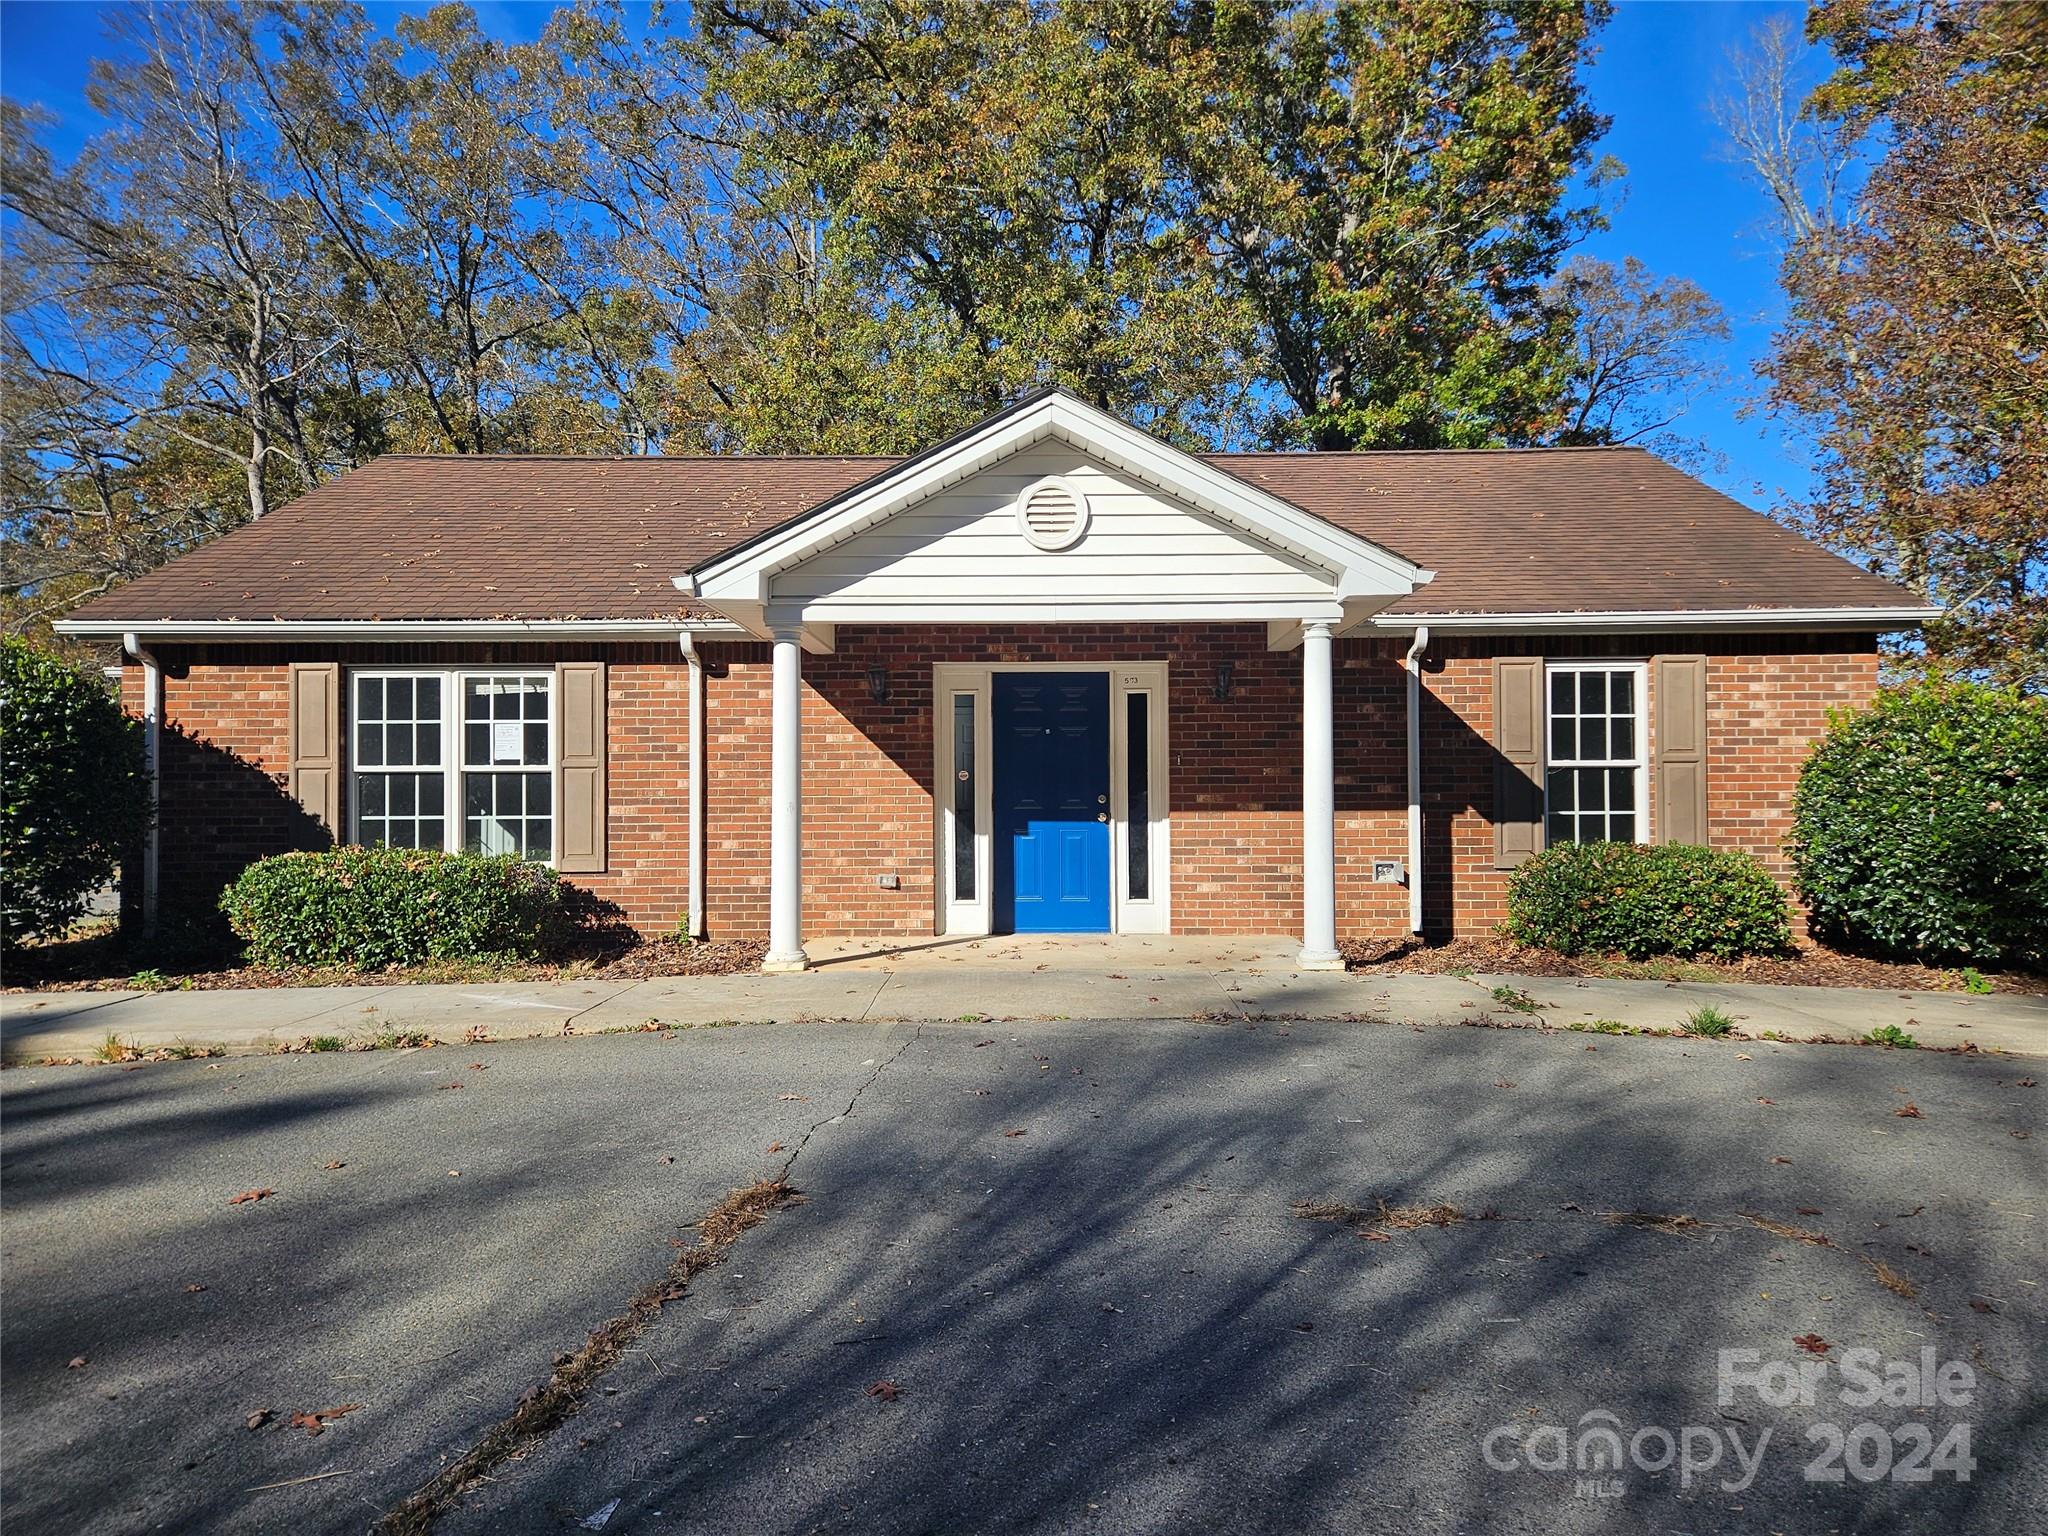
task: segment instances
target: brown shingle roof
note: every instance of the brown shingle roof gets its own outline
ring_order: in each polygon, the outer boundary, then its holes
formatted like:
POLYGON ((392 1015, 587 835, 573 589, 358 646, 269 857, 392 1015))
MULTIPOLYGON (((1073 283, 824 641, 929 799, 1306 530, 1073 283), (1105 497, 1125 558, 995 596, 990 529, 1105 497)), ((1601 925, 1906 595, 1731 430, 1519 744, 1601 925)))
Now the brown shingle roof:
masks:
POLYGON ((1255 484, 1437 573, 1434 580, 1391 608, 1394 614, 1521 613, 1921 606, 1917 596, 1844 560, 1639 448, 1221 455, 1214 459, 1255 484))
MULTIPOLYGON (((885 458, 623 458, 384 456, 74 612, 86 621, 585 619, 666 618, 689 612, 670 579, 899 461, 885 458)), ((1210 455, 1211 462, 1439 574, 1393 611, 1433 614, 1912 606, 1912 595, 1853 566, 1638 449, 1210 455)))

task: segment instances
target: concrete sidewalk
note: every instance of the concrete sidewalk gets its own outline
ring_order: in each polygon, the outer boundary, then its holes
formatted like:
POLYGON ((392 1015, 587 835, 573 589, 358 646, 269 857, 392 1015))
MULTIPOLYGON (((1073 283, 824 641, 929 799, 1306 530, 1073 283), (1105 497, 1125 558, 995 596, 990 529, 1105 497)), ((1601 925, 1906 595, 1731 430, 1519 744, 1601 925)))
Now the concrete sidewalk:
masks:
POLYGON ((840 961, 806 973, 465 985, 399 985, 229 991, 23 993, 0 998, 0 1051, 9 1064, 89 1055, 111 1036, 144 1049, 181 1043, 257 1053, 322 1035, 349 1041, 392 1031, 419 1031, 449 1042, 681 1026, 782 1021, 1207 1019, 1220 1020, 1365 1018, 1433 1025, 1476 1022, 1561 1027, 1609 1022, 1641 1029, 1673 1029, 1708 1003, 1733 1016, 1742 1035, 1854 1039, 1883 1024, 1897 1025, 1924 1045, 2048 1055, 2048 998, 1803 987, 1493 976, 1355 975, 1140 962, 1118 955, 1115 969, 1048 965, 1035 971, 963 961, 942 967, 881 969, 840 961))

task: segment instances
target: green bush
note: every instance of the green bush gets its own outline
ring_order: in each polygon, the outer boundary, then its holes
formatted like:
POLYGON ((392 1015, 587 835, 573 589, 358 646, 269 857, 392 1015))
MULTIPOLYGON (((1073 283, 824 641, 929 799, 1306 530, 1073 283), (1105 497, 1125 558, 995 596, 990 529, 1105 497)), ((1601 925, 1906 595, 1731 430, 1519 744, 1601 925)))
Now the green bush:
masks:
POLYGON ((563 889, 554 870, 509 855, 489 856, 434 851, 350 846, 322 852, 294 852, 262 859, 246 868, 221 896, 221 905, 255 963, 279 968, 329 965, 371 970, 436 960, 501 961, 537 957, 555 936, 563 909, 563 889))
POLYGON ((0 642, 0 757, 4 757, 4 788, 0 788, 0 885, 5 887, 0 929, 7 943, 61 933, 82 915, 90 896, 112 878, 123 856, 137 846, 148 825, 148 788, 141 726, 125 715, 104 680, 79 671, 54 654, 15 636, 0 642))
POLYGON ((1793 802, 1794 826, 1787 844, 1815 934, 1851 946, 1930 960, 2039 964, 2048 960, 2048 701, 2011 691, 1948 682, 1883 693, 1867 710, 1838 713, 1802 771, 1793 802))
POLYGON ((1687 845, 1644 846, 1619 842, 1554 845, 1521 865, 1508 879, 1506 933, 1518 942, 1568 953, 1619 952, 1633 960, 1666 955, 1733 959, 1749 954, 1782 953, 1791 945, 1787 897, 1757 859, 1745 853, 1687 845))

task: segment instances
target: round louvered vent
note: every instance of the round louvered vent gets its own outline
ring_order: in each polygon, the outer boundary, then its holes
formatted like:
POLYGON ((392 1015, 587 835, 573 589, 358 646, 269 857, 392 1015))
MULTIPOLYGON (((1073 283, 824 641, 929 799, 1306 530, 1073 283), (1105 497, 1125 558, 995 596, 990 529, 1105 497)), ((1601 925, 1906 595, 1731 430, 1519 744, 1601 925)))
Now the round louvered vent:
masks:
POLYGON ((1084 494, 1061 478, 1050 477, 1026 488, 1018 499, 1017 512, 1020 529, 1030 543, 1043 550, 1064 549, 1076 543, 1085 533, 1089 518, 1088 504, 1084 494))

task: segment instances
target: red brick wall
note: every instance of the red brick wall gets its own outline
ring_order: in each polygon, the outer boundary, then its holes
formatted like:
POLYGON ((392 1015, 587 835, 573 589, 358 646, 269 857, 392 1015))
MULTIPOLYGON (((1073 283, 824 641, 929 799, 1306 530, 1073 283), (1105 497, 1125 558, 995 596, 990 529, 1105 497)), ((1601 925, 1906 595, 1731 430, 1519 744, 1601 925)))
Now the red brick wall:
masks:
MULTIPOLYGON (((1432 932, 1482 933, 1504 917, 1506 872, 1493 868, 1492 660, 1496 655, 1606 655, 1637 659, 1676 654, 1708 654, 1708 802, 1710 843, 1755 853, 1783 880, 1790 872, 1780 844, 1790 827, 1790 794, 1811 744, 1825 729, 1828 708, 1865 704, 1878 687, 1875 639, 1870 635, 1731 637, 1703 641, 1701 636, 1674 635, 1545 642, 1479 639, 1433 643, 1424 671, 1430 702, 1425 705, 1425 923, 1432 932)), ((1654 696, 1648 713, 1654 750, 1654 696)))
MULTIPOLYGON (((931 673, 936 661, 1169 662, 1169 758, 1173 927, 1180 934, 1299 931, 1300 652, 1269 652, 1259 626, 841 628, 835 655, 804 657, 806 933, 923 934, 932 928, 931 673), (1234 665, 1230 699, 1213 698, 1218 664, 1234 665), (871 699, 869 668, 885 669, 889 699, 871 699)), ((179 731, 165 743, 162 864, 167 898, 205 902, 248 858, 313 841, 313 827, 286 795, 286 661, 335 658, 345 665, 532 665, 570 656, 609 660, 610 870, 578 879, 648 932, 672 929, 687 902, 687 670, 672 646, 561 649, 508 646, 359 647, 315 653, 268 647, 164 648, 167 717, 179 731)), ((1505 875, 1493 868, 1491 658, 1496 654, 1709 654, 1710 816, 1715 842, 1756 851, 1780 871, 1791 783, 1828 706, 1862 702, 1876 686, 1875 642, 1869 637, 1639 638, 1571 642, 1437 641, 1424 668, 1425 915, 1432 932, 1485 932, 1501 915, 1505 875)), ((1406 927, 1406 890, 1370 883, 1374 857, 1406 858, 1403 641, 1341 641, 1336 657, 1339 932, 1345 936, 1396 935, 1406 927)), ((758 936, 766 930, 768 870, 769 660, 764 645, 707 646, 707 921, 714 936, 758 936)), ((139 668, 129 668, 125 697, 139 708, 139 668)))

